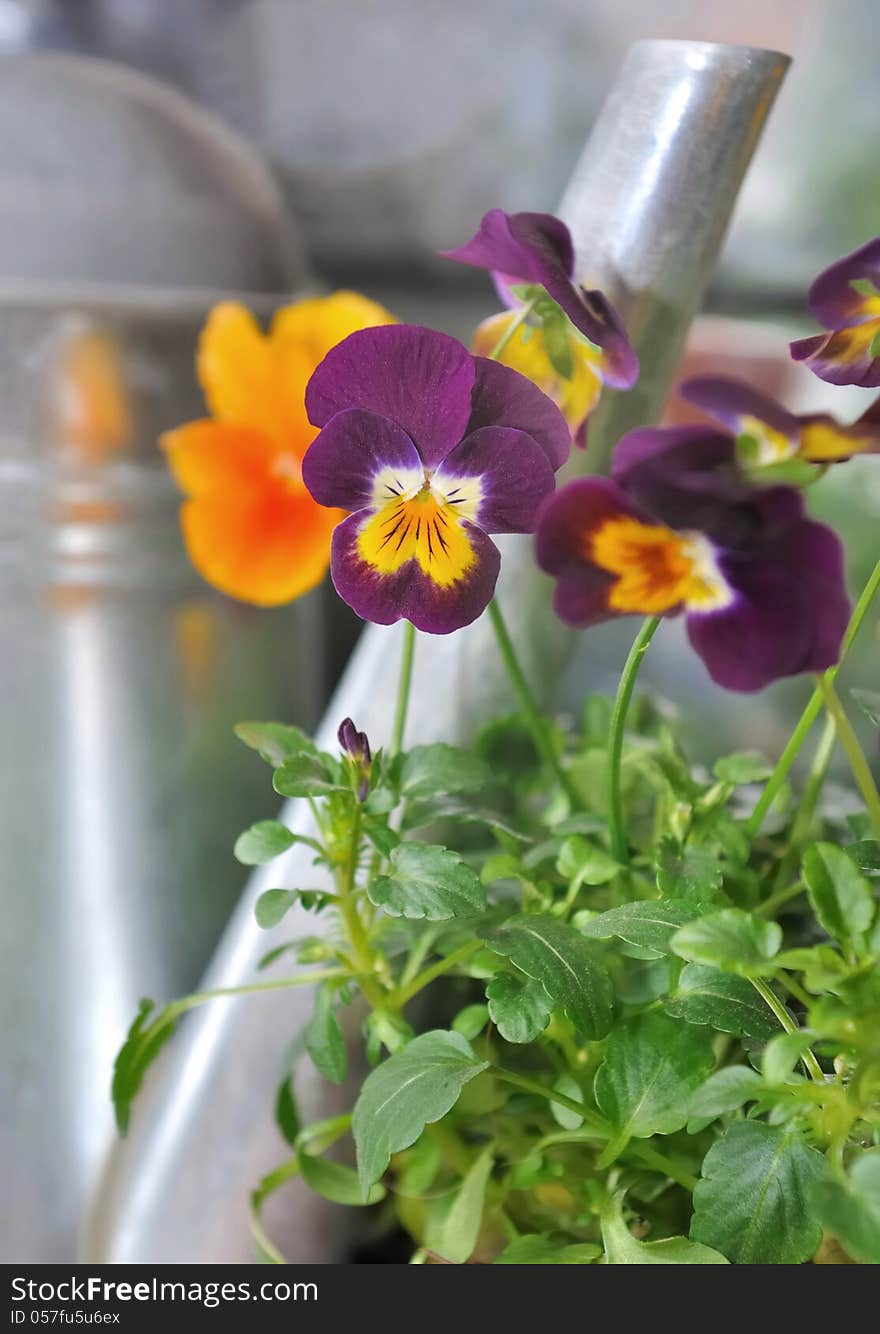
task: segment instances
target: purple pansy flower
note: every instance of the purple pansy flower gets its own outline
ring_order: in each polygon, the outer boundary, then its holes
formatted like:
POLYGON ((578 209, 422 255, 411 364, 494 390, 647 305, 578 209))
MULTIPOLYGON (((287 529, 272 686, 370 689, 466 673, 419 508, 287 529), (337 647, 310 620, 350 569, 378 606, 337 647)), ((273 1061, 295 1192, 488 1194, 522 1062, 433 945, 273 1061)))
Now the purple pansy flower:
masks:
POLYGON ((808 306, 811 314, 831 332, 794 341, 789 345, 793 359, 805 362, 819 378, 835 384, 849 384, 871 387, 880 386, 880 236, 832 265, 817 277, 809 291, 808 306))
POLYGON ((533 531, 541 502, 555 489, 555 472, 569 455, 570 437, 564 418, 554 404, 528 380, 508 368, 469 353, 457 340, 429 329, 398 324, 355 332, 332 350, 314 372, 305 392, 308 419, 321 430, 303 460, 303 481, 319 504, 354 511, 334 530, 330 569, 337 592, 362 618, 386 625, 403 618, 428 633, 446 634, 477 619, 493 597, 501 556, 488 533, 533 531))
POLYGON ((557 579, 554 603, 558 615, 569 624, 585 627, 622 614, 685 615, 689 639, 717 684, 736 691, 755 691, 784 676, 827 669, 837 661, 849 613, 841 544, 829 527, 806 518, 801 493, 791 486, 752 487, 738 467, 734 437, 699 427, 634 430, 617 447, 611 479, 590 478, 570 482, 544 505, 536 536, 538 564, 557 579))
POLYGON ((638 378, 639 362, 620 317, 606 297, 598 290, 587 290, 575 280, 575 254, 571 235, 566 225, 553 215, 536 213, 508 213, 494 208, 485 215, 476 234, 469 242, 455 249, 441 252, 447 259, 491 271, 502 300, 511 307, 520 304, 510 290, 517 285, 542 286, 581 334, 603 350, 603 380, 615 388, 631 388, 638 378))
POLYGON ((752 461, 756 466, 762 467, 797 458, 820 465, 843 461, 858 453, 875 453, 880 451, 880 398, 852 425, 844 425, 828 414, 794 414, 747 384, 729 377, 692 377, 679 387, 681 397, 750 442, 752 461))

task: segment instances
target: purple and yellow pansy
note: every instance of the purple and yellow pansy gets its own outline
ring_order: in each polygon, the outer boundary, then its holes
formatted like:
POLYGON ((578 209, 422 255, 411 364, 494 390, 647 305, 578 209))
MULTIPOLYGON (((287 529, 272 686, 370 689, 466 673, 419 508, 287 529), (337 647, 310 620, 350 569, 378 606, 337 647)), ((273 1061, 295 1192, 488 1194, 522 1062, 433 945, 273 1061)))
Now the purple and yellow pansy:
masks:
POLYGON ((755 691, 782 677, 825 669, 836 663, 849 612, 840 541, 829 528, 806 517, 801 493, 791 486, 752 487, 737 463, 735 438, 698 426, 634 431, 617 446, 611 479, 591 478, 571 481, 543 505, 536 536, 538 564, 557 580, 553 604, 560 618, 582 628, 620 615, 685 616, 689 639, 716 683, 734 691, 755 691))
POLYGON ((554 491, 556 471, 569 455, 570 435, 560 411, 535 385, 509 368, 472 354, 455 339, 423 327, 399 325, 354 333, 330 352, 311 377, 305 395, 309 420, 321 430, 303 460, 303 482, 320 505, 352 511, 332 535, 331 574, 338 593, 362 618, 385 625, 404 618, 423 631, 444 635, 476 620, 493 597, 501 557, 489 533, 533 532, 541 503, 554 491))
POLYGON ((681 397, 737 435, 740 460, 749 467, 770 467, 796 459, 822 466, 846 460, 857 454, 878 452, 880 448, 880 399, 854 422, 847 426, 828 414, 795 414, 745 383, 731 378, 706 376, 688 379, 678 388, 681 397))
POLYGON ((808 294, 808 309, 828 332, 794 341, 789 345, 793 359, 804 362, 820 379, 840 385, 880 386, 880 236, 833 264, 816 278, 808 294))
POLYGON ((619 315, 600 291, 583 288, 575 278, 575 253, 571 235, 565 224, 551 214, 508 213, 496 208, 485 215, 476 234, 465 245, 443 253, 447 259, 490 271, 501 299, 511 309, 480 324, 472 346, 475 353, 486 354, 500 345, 499 360, 526 375, 557 403, 577 438, 582 435, 584 424, 597 401, 603 384, 622 389, 630 388, 638 378, 638 360, 619 315), (558 315, 563 313, 567 320, 548 319, 541 299, 558 315), (535 312, 531 323, 523 319, 524 307, 535 312))

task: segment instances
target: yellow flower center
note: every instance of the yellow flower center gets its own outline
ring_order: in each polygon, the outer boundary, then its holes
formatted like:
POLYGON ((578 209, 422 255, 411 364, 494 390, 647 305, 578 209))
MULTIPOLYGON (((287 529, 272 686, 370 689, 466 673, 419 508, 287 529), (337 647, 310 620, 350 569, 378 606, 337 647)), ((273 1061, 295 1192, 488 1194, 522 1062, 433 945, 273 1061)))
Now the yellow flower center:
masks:
POLYGON ((615 611, 656 615, 669 611, 682 604, 690 610, 704 611, 716 610, 730 603, 732 595, 718 567, 711 545, 702 535, 694 533, 679 534, 661 525, 648 525, 628 516, 608 519, 589 538, 585 555, 597 565, 617 577, 609 593, 608 606, 615 611))
POLYGON ((426 473, 417 489, 405 486, 403 478, 390 476, 377 479, 376 489, 385 501, 361 529, 358 538, 358 555, 379 574, 393 574, 410 560, 416 560, 423 572, 439 587, 448 587, 458 582, 475 563, 477 557, 461 519, 472 518, 479 504, 479 479, 448 479, 441 490, 426 473))
POLYGON ((798 443, 780 431, 776 430, 760 419, 752 416, 743 416, 740 421, 740 433, 754 443, 756 450, 755 464, 765 466, 784 461, 794 456, 798 451, 798 443))

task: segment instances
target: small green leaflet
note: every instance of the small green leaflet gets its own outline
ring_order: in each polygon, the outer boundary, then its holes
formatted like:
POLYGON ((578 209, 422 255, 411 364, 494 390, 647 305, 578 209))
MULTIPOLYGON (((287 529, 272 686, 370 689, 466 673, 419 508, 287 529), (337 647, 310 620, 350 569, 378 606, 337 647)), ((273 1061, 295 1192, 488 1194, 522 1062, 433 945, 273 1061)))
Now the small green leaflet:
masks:
POLYGON ((263 929, 270 929, 279 923, 290 909, 296 904, 300 896, 298 891, 282 889, 269 889, 260 894, 254 907, 255 917, 258 925, 263 929))
POLYGON ((335 992, 325 984, 316 990, 313 1013, 304 1030, 304 1045, 316 1068, 329 1081, 337 1084, 344 1081, 347 1071, 347 1057, 344 1036, 334 1009, 335 992))
POLYGON ((765 1040, 780 1031, 778 1022, 762 999, 747 980, 711 967, 688 963, 683 969, 679 978, 677 993, 667 999, 664 1009, 669 1016, 694 1024, 707 1025, 721 1032, 765 1040))
POLYGON ((728 1260, 716 1250, 681 1236, 665 1238, 658 1241, 643 1242, 634 1237, 624 1221, 622 1209, 623 1195, 618 1195, 608 1201, 602 1210, 600 1218, 606 1264, 728 1264, 728 1260))
POLYGON ((363 1197, 385 1171, 392 1155, 408 1147, 416 1141, 426 1125, 441 1119, 455 1104, 465 1084, 486 1068, 487 1062, 478 1060, 467 1040, 457 1033, 434 1030, 421 1035, 373 1070, 364 1083, 353 1112, 352 1127, 357 1149, 359 1179, 363 1197))
POLYGON ((713 773, 720 781, 736 785, 745 784, 762 781, 768 778, 772 771, 771 767, 763 756, 756 752, 749 751, 735 753, 721 758, 714 764, 713 773))
POLYGON ((401 792, 408 800, 479 792, 492 784, 492 774, 484 761, 469 751, 443 743, 413 747, 403 758, 400 781, 401 792))
POLYGON ((610 1034, 605 1045, 603 1062, 595 1075, 594 1094, 599 1109, 611 1122, 617 1133, 599 1159, 599 1165, 608 1165, 623 1149, 630 1138, 671 1133, 682 1128, 687 1120, 689 1099, 706 1078, 714 1063, 711 1034, 706 1029, 680 1024, 661 1013, 649 1013, 634 1017, 610 1034))
POLYGON ((865 1264, 880 1264, 880 1149, 876 1148, 860 1153, 851 1166, 846 1184, 831 1179, 819 1180, 813 1186, 810 1193, 811 1202, 822 1225, 838 1239, 850 1257, 865 1264))
POLYGON ((722 884, 722 872, 715 851, 699 847, 687 847, 682 852, 671 838, 667 837, 661 841, 657 865, 657 885, 663 897, 692 900, 705 904, 712 902, 722 884))
POLYGON ((597 945, 585 939, 579 931, 556 918, 540 915, 523 915, 508 919, 501 927, 484 930, 481 934, 489 948, 508 959, 524 974, 541 983, 552 1000, 562 1008, 581 1037, 587 1040, 603 1037, 610 1030, 613 1014, 613 990, 605 962, 597 945))
POLYGON ((476 872, 466 865, 460 855, 439 846, 405 841, 390 853, 390 874, 377 877, 367 888, 371 902, 392 916, 439 921, 476 915, 486 908, 485 891, 476 872))
POLYGON ((730 908, 705 916, 682 927, 673 935, 671 943, 675 953, 691 962, 715 967, 744 976, 760 976, 774 971, 772 960, 782 943, 782 930, 776 922, 759 919, 737 908, 730 908))
POLYGON ((713 1073, 706 1081, 691 1094, 687 1107, 688 1120, 713 1119, 728 1112, 736 1110, 748 1101, 758 1099, 763 1087, 761 1076, 751 1067, 738 1065, 726 1067, 713 1073))
POLYGON ((299 1173, 312 1191, 326 1199, 341 1205, 358 1206, 379 1203, 386 1195, 385 1189, 379 1183, 372 1185, 365 1199, 362 1195, 356 1171, 349 1166, 300 1150, 298 1156, 299 1173))
POLYGON ((576 1243, 572 1244, 545 1234, 528 1234, 519 1237, 510 1243, 500 1255, 494 1260, 494 1264, 590 1264, 602 1254, 600 1248, 590 1243, 576 1243))
POLYGON ((651 900, 626 903, 602 913, 586 922, 581 928, 585 936, 601 939, 617 938, 651 952, 651 957, 658 958, 671 952, 669 941, 676 930, 700 914, 698 906, 677 900, 651 900))
POLYGON ((870 882, 864 877, 844 850, 830 843, 820 842, 808 848, 803 857, 802 872, 814 912, 825 931, 836 940, 847 943, 868 930, 874 917, 875 907, 870 882))
POLYGON ((261 865, 275 858, 292 846, 296 841, 296 836, 284 825, 274 820, 264 820, 256 823, 240 835, 235 844, 234 854, 238 861, 245 865, 261 865))
POLYGON ((530 978, 524 978, 508 973, 500 973, 489 982, 486 988, 489 1013, 501 1036, 508 1042, 522 1044, 535 1041, 546 1028, 551 1016, 553 1003, 541 982, 530 978))
POLYGON ((566 839, 560 850, 556 865, 560 874, 570 882, 570 891, 574 891, 582 885, 594 886, 604 884, 614 879, 621 870, 620 864, 605 850, 581 835, 575 834, 566 839))
POLYGON ((493 1145, 488 1145, 475 1160, 464 1178, 450 1207, 444 1218, 431 1248, 453 1264, 465 1264, 472 1254, 477 1242, 483 1217, 486 1191, 493 1165, 493 1145))
POLYGON ((278 767, 292 757, 301 754, 318 755, 317 749, 311 739, 297 727, 273 722, 243 722, 236 725, 234 730, 236 735, 245 745, 258 752, 262 759, 274 767, 278 767))
POLYGON ((693 1239, 716 1248, 736 1264, 801 1264, 810 1258, 821 1241, 821 1226, 808 1202, 815 1183, 828 1179, 829 1167, 823 1155, 806 1143, 796 1128, 746 1120, 733 1123, 707 1153, 702 1169, 702 1177, 694 1192, 694 1211, 690 1232, 693 1239))
POLYGON ((176 1024, 176 1016, 173 1006, 163 1008, 154 1015, 152 1022, 148 1022, 155 1009, 155 1002, 145 999, 140 1002, 138 1012, 116 1057, 112 1081, 112 1095, 117 1125, 121 1135, 125 1134, 129 1126, 132 1103, 140 1088, 145 1074, 163 1046, 173 1034, 176 1024))
POLYGON ((325 758, 317 753, 303 752, 288 758, 275 769, 273 784, 275 791, 284 797, 310 797, 323 796, 338 792, 350 792, 350 788, 337 781, 338 774, 325 758))
POLYGON ((562 379, 570 381, 574 372, 574 359, 569 332, 570 326, 564 314, 557 308, 549 309, 543 319, 543 333, 544 349, 553 368, 562 379))

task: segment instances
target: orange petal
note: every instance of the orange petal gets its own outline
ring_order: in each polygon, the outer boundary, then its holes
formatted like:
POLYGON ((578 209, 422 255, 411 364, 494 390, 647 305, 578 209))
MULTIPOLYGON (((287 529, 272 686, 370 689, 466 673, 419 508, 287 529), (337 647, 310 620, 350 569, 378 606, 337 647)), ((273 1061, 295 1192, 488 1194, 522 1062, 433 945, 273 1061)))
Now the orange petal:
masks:
POLYGON ((278 450, 273 440, 264 432, 205 419, 201 419, 166 432, 160 442, 166 453, 171 471, 180 489, 191 496, 209 493, 236 493, 265 487, 278 460, 278 450))
POLYGON ((273 367, 269 344, 253 316, 240 303, 224 302, 212 308, 200 337, 197 352, 197 372, 210 413, 220 421, 271 431, 274 420, 272 396, 273 367))
POLYGON ((182 506, 181 521, 188 553, 196 569, 210 583, 232 597, 261 606, 277 606, 291 601, 320 583, 328 568, 331 534, 342 513, 318 506, 304 490, 293 493, 279 484, 255 493, 201 495, 182 506))
POLYGON ((354 292, 342 290, 326 297, 306 299, 285 307, 277 312, 272 323, 271 336, 285 342, 291 338, 306 349, 314 368, 329 351, 350 334, 364 328, 396 323, 395 319, 384 307, 354 292))

